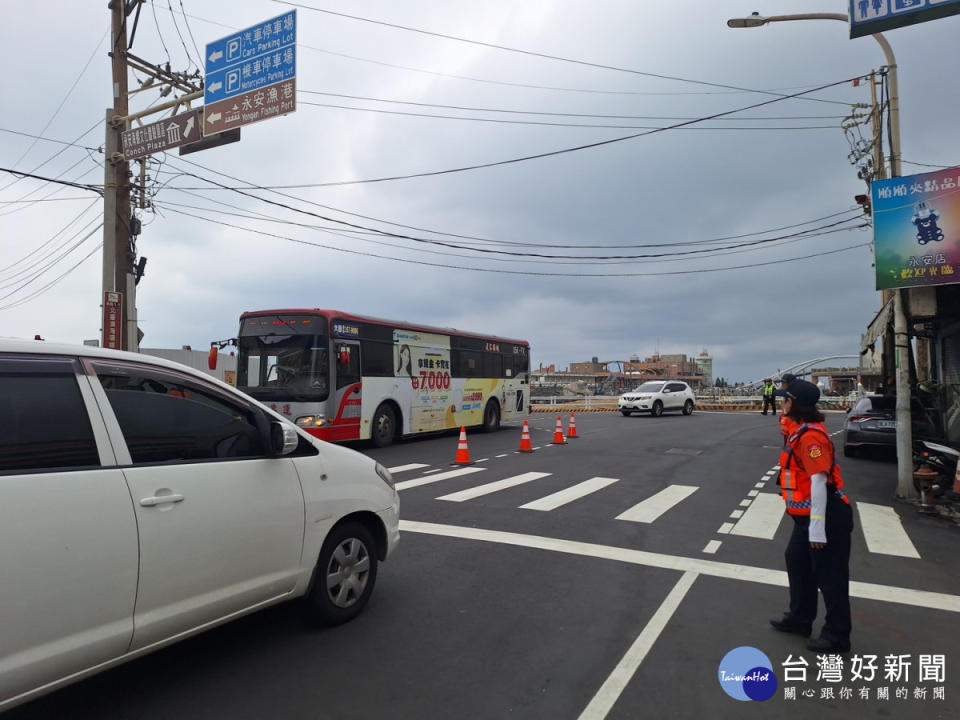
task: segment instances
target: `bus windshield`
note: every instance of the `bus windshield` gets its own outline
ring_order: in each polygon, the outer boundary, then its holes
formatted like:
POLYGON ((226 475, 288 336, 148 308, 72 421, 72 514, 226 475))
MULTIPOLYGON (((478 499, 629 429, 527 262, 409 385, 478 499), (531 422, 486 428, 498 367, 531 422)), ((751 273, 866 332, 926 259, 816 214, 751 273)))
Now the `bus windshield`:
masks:
POLYGON ((284 335, 267 334, 241 336, 239 343, 240 365, 238 369, 238 389, 260 400, 320 401, 327 399, 329 392, 329 366, 326 336, 299 334, 284 335))

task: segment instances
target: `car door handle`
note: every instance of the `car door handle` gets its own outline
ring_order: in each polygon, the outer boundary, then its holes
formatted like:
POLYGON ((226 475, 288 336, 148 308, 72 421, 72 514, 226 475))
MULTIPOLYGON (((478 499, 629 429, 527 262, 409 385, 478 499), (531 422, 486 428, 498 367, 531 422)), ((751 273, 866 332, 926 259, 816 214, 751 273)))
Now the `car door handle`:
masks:
POLYGON ((185 499, 183 495, 175 494, 170 494, 168 495, 147 497, 140 500, 140 505, 144 507, 150 507, 163 504, 181 502, 185 499))

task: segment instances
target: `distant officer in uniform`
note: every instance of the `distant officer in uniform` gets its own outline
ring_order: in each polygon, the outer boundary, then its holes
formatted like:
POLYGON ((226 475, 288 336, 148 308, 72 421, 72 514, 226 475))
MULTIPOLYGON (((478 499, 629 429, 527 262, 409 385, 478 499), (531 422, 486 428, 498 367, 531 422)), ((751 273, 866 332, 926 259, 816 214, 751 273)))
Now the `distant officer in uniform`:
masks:
POLYGON ((793 531, 785 552, 785 560, 789 579, 790 601, 789 609, 782 618, 771 620, 771 625, 778 631, 809 637, 817 614, 818 589, 822 592, 826 611, 824 624, 819 637, 808 641, 807 648, 817 653, 846 652, 850 649, 851 619, 849 597, 849 556, 853 518, 849 500, 842 491, 843 481, 835 462, 835 450, 823 422, 824 416, 816 407, 820 394, 817 386, 807 381, 794 379, 785 390, 776 391, 785 398, 783 413, 795 424, 781 456, 780 484, 788 513, 794 521, 793 531))
POLYGON ((767 415, 767 408, 770 407, 774 416, 777 414, 774 394, 776 389, 771 379, 768 378, 764 380, 765 385, 762 392, 763 398, 763 404, 762 415, 767 415))

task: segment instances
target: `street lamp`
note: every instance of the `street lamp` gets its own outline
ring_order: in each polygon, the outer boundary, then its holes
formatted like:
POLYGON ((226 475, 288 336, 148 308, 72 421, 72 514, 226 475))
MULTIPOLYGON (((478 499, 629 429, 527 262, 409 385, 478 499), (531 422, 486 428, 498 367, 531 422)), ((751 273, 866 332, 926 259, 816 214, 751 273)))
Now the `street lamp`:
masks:
MULTIPOLYGON (((897 496, 906 497, 914 493, 912 477, 912 434, 910 408, 909 367, 909 344, 902 289, 893 289, 894 313, 894 327, 896 358, 896 403, 898 478, 897 496)), ((891 153, 889 157, 891 177, 901 177, 901 157, 898 77, 896 60, 890 45, 881 33, 874 33, 873 37, 881 47, 886 58, 889 82, 889 107, 891 153)), ((746 28, 759 27, 775 22, 814 20, 834 20, 849 23, 848 15, 841 13, 810 13, 770 16, 761 16, 757 11, 747 17, 728 19, 727 26, 733 28, 746 28)))

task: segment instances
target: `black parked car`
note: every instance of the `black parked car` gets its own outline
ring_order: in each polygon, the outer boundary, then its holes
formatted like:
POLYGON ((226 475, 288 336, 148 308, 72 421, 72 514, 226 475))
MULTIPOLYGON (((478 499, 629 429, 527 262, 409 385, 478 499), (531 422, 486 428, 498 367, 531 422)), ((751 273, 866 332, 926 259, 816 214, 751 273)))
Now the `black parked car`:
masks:
MULTIPOLYGON (((859 399, 849 412, 844 424, 844 456, 853 457, 861 450, 874 450, 880 448, 896 448, 896 396, 868 395, 859 399)), ((936 436, 936 430, 929 413, 916 397, 911 399, 912 434, 914 438, 930 438, 936 436)))

